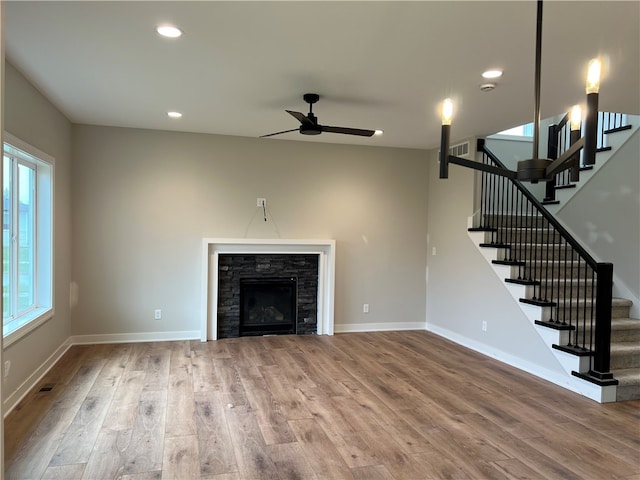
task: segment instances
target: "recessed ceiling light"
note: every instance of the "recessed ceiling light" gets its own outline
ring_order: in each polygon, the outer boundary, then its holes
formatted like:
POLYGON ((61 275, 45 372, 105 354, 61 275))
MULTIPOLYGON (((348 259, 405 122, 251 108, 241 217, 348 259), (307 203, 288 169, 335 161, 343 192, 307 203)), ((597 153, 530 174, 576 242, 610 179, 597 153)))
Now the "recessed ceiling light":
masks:
POLYGON ((482 77, 488 79, 493 79, 501 77, 503 75, 503 71, 498 69, 490 69, 482 73, 482 77))
POLYGON ((379 129, 376 129, 374 133, 375 136, 381 136, 383 134, 383 130, 379 129))
POLYGON ((178 27, 171 25, 165 24, 157 27, 156 29, 157 33, 165 37, 171 38, 175 38, 180 37, 183 33, 178 27))
POLYGON ((182 113, 175 111, 170 111, 166 114, 171 118, 177 119, 182 117, 182 113))

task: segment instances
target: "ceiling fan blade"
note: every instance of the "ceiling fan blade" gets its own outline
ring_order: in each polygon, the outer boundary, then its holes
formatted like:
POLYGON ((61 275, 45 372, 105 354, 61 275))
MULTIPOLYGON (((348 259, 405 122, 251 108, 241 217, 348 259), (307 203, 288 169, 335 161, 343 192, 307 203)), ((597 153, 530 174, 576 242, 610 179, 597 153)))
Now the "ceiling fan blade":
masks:
POLYGON ((294 111, 286 110, 285 111, 296 118, 301 124, 306 125, 315 125, 313 121, 310 120, 307 116, 302 113, 294 111))
POLYGON ((272 136, 278 135, 295 131, 299 131, 299 128, 294 128, 296 129, 292 129, 278 132, 264 135, 260 136, 259 138, 271 137, 272 136))
POLYGON ((343 127, 325 126, 321 126, 321 130, 324 132, 337 133, 341 134, 354 135, 369 137, 373 136, 376 132, 373 130, 359 129, 343 127))

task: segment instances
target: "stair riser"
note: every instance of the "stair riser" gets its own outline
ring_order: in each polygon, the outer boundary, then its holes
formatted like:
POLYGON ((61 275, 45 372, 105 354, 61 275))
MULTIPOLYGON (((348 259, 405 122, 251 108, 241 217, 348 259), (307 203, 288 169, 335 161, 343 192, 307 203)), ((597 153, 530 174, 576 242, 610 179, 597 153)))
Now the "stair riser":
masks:
POLYGON ((561 243, 561 238, 559 234, 551 234, 545 231, 544 233, 537 233, 531 230, 511 230, 507 229, 493 233, 493 239, 497 241, 501 240, 507 243, 544 243, 557 244, 561 243))
MULTIPOLYGON (((583 306, 557 309, 556 307, 552 307, 552 318, 555 320, 564 321, 567 323, 575 324, 578 319, 581 322, 583 318, 592 319, 592 311, 591 307, 586 307, 586 312, 583 306)), ((628 318, 629 316, 630 307, 626 306, 613 306, 612 309, 611 318, 628 318)), ((593 316, 595 322, 595 313, 593 316)))
POLYGON ((489 225, 495 228, 520 228, 524 227, 533 228, 547 228, 549 224, 545 218, 541 216, 500 215, 485 215, 485 224, 489 225))
MULTIPOLYGON (((524 246, 512 245, 512 249, 505 249, 508 255, 516 259, 527 261, 544 261, 548 260, 555 261, 562 261, 579 260, 579 254, 570 248, 563 247, 559 248, 556 246, 555 248, 537 247, 533 248, 529 246, 524 246)), ((580 268, 584 273, 584 263, 580 268)))
POLYGON ((618 386, 616 390, 616 402, 640 399, 640 385, 627 385, 623 386, 618 386))
MULTIPOLYGON (((612 327, 611 338, 611 343, 634 342, 640 342, 640 329, 631 329, 617 330, 612 327)), ((586 335, 589 336, 591 330, 587 329, 586 331, 586 335)))
POLYGON ((566 299, 575 301, 576 298, 591 298, 594 291, 592 285, 586 285, 588 286, 580 285, 578 286, 569 284, 565 287, 564 285, 550 285, 545 288, 544 281, 541 288, 535 290, 536 294, 539 298, 550 300, 566 299))
POLYGON ((611 339, 612 342, 636 342, 636 343, 640 342, 640 329, 635 330, 612 330, 611 339))
MULTIPOLYGON (((523 267, 520 274, 525 276, 527 279, 531 277, 538 280, 549 277, 556 279, 568 279, 583 280, 585 276, 585 271, 584 267, 578 269, 575 265, 572 270, 570 266, 566 266, 559 264, 553 265, 542 265, 538 264, 534 267, 528 266, 523 267)), ((592 277, 589 271, 587 275, 588 280, 592 277)))
POLYGON ((640 355, 637 354, 633 355, 618 355, 612 354, 611 357, 610 368, 611 370, 631 368, 640 368, 640 355))

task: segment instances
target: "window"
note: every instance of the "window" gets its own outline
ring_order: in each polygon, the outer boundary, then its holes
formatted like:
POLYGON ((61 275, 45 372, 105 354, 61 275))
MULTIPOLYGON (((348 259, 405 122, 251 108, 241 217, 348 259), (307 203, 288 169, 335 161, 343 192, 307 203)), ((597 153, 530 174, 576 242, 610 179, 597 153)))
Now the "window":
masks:
POLYGON ((533 137, 533 123, 526 124, 506 130, 500 132, 496 135, 507 135, 514 136, 529 137, 533 137))
POLYGON ((13 342, 51 317, 53 313, 52 293, 53 275, 52 257, 53 223, 53 158, 6 133, 3 154, 3 323, 4 346, 13 342))

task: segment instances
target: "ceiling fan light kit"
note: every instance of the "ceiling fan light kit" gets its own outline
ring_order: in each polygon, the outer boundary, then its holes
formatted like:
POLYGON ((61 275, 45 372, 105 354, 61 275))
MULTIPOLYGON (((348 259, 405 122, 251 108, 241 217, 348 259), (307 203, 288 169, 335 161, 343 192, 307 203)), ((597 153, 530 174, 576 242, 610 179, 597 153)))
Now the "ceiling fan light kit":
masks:
POLYGON ((322 125, 318 123, 318 119, 313 112, 313 105, 319 101, 320 95, 313 93, 307 93, 303 95, 303 100, 309 104, 309 113, 306 115, 300 112, 284 110, 297 119, 301 123, 298 128, 277 132, 261 136, 260 138, 269 137, 286 133, 296 131, 304 135, 318 135, 324 132, 369 137, 382 134, 382 130, 370 130, 353 128, 322 125))
POLYGON ((453 105, 450 99, 446 99, 442 105, 442 117, 440 155, 440 178, 448 178, 448 164, 450 163, 507 177, 512 179, 534 183, 551 180, 557 173, 570 168, 572 181, 577 181, 579 176, 579 151, 583 149, 583 161, 585 165, 593 165, 595 161, 597 134, 598 95, 600 80, 600 63, 598 59, 591 60, 589 65, 586 91, 587 95, 584 136, 580 137, 580 129, 579 124, 576 120, 580 117, 575 106, 572 111, 571 144, 570 148, 558 158, 554 160, 538 157, 540 121, 540 94, 542 31, 542 0, 537 1, 536 51, 534 87, 535 93, 533 148, 532 158, 518 162, 516 171, 510 170, 460 158, 449 154, 450 135, 451 123, 453 115, 453 105))

